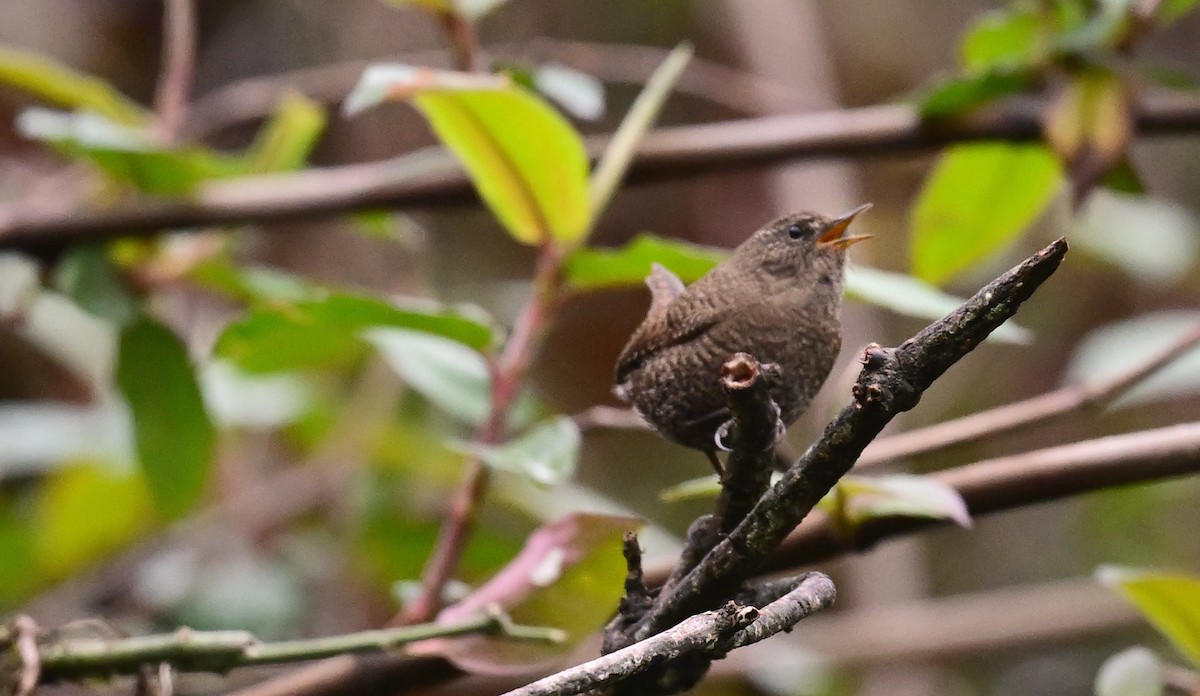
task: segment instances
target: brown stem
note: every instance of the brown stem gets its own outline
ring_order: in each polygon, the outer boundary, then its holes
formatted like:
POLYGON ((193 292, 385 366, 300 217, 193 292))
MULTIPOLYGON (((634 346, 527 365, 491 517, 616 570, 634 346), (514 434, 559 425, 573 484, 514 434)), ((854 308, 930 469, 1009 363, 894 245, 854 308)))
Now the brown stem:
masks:
POLYGON ((929 454, 958 445, 1004 434, 1021 428, 1038 427, 1080 410, 1102 406, 1111 403, 1148 378, 1174 362, 1200 343, 1200 323, 1177 340, 1141 364, 1110 379, 1074 384, 1035 397, 926 427, 877 440, 868 446, 856 465, 857 470, 907 457, 929 454))
MULTIPOLYGON (((73 206, 18 205, 0 206, 0 249, 47 253, 68 245, 119 237, 157 234, 164 229, 304 219, 343 214, 347 211, 391 207, 431 207, 472 200, 474 194, 467 176, 447 152, 425 151, 401 159, 312 169, 284 175, 256 176, 202 185, 188 201, 133 200, 105 209, 78 209, 73 206)), ((632 163, 628 179, 633 182, 687 178, 703 172, 753 168, 786 161, 925 152, 950 143, 986 139, 1026 141, 1038 138, 1040 126, 1035 108, 1006 107, 955 122, 923 124, 915 108, 902 104, 844 110, 795 114, 659 129, 647 135, 632 163)), ((1134 123, 1140 136, 1192 133, 1200 131, 1200 97, 1161 93, 1142 99, 1134 123)), ((589 141, 593 154, 602 151, 604 139, 589 141)))
POLYGON ((477 33, 473 22, 459 13, 454 11, 440 13, 439 18, 442 24, 444 32, 450 41, 454 64, 457 69, 463 71, 476 71, 481 69, 480 50, 477 33))
POLYGON ((185 118, 194 74, 196 36, 194 0, 164 0, 163 29, 163 61, 155 98, 157 117, 155 128, 157 138, 165 145, 174 141, 185 118))
MULTIPOLYGON (((492 365, 492 402, 488 418, 476 435, 476 441, 485 444, 494 444, 502 441, 505 436, 509 411, 523 383, 539 338, 559 305, 561 290, 561 267, 563 255, 553 242, 541 246, 533 283, 533 292, 520 311, 512 332, 500 356, 492 365)), ((396 620, 401 624, 424 623, 432 620, 440 609, 443 590, 457 570, 462 554, 475 523, 477 511, 488 486, 490 471, 480 459, 472 458, 467 463, 462 482, 454 495, 434 548, 422 577, 422 589, 420 595, 406 606, 396 620)))

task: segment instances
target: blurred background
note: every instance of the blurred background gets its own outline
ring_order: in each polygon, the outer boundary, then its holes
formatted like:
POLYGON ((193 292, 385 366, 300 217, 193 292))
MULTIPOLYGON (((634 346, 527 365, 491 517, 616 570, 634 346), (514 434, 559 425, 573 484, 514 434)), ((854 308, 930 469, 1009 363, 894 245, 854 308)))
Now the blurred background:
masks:
MULTIPOLYGON (((113 387, 114 325, 54 292, 73 253, 3 254, 0 277, 6 296, 46 292, 37 317, 7 314, 0 328, 0 612, 25 611, 47 627, 98 615, 131 634, 174 627, 248 628, 264 639, 329 634, 382 625, 418 580, 464 461, 445 441, 468 439, 471 431, 368 350, 349 351, 322 369, 246 375, 215 354, 221 332, 248 313, 247 305, 192 275, 188 260, 219 248, 242 269, 375 296, 403 295, 476 305, 509 327, 528 292, 535 257, 475 203, 453 203, 218 229, 108 246, 111 258, 139 260, 123 266, 139 301, 183 339, 217 432, 213 466, 199 501, 183 515, 163 515, 142 482, 128 409, 113 387)), ((1167 642, 1091 576, 1103 563, 1198 571, 1197 480, 1187 478, 1108 491, 978 519, 973 529, 942 528, 823 565, 840 587, 837 609, 719 664, 698 692, 789 694, 1086 694, 1108 655, 1139 642, 1180 663, 1167 642)), ((982 15, 1004 4, 961 0, 560 2, 511 0, 478 22, 479 42, 493 64, 566 67, 591 76, 602 85, 603 113, 571 121, 585 134, 611 133, 654 68, 677 42, 690 41, 697 53, 658 121, 669 126, 905 101, 960 66, 960 36, 982 15)), ((886 432, 902 432, 1131 368, 1200 321, 1200 134, 1134 138, 1129 155, 1146 191, 1137 197, 1098 189, 1077 213, 1061 195, 1020 239, 942 285, 962 297, 1054 238, 1068 234, 1075 249, 1059 272, 1016 317, 1031 337, 1024 345, 991 340, 967 357, 886 432)), ((248 147, 285 88, 322 103, 329 120, 307 161, 317 167, 380 161, 437 143, 421 116, 407 103, 388 104, 348 120, 337 109, 368 63, 390 61, 449 68, 453 64, 440 23, 422 8, 371 0, 203 0, 198 10, 193 98, 180 138, 230 152, 248 147)), ((622 189, 597 225, 591 244, 617 248, 641 232, 730 249, 766 220, 802 208, 835 215, 868 200, 875 205, 855 226, 875 239, 853 247, 855 265, 909 273, 911 209, 938 151, 708 171, 622 189)), ((637 430, 586 428, 572 480, 549 487, 498 472, 458 577, 480 583, 514 556, 532 529, 572 510, 621 512, 647 519, 648 563, 668 559, 688 523, 711 506, 711 498, 663 502, 663 490, 709 472, 704 457, 637 430)), ((145 106, 153 102, 162 46, 163 3, 153 0, 7 0, 0 9, 0 45, 46 56, 101 78, 145 106)), ((610 392, 613 361, 649 303, 643 287, 572 293, 549 329, 530 376, 539 414, 571 414, 615 402, 610 392)), ((1062 421, 891 465, 896 470, 923 472, 1074 441, 1199 419, 1200 355, 1194 351, 1110 408, 1082 411, 1062 421)), ((0 211, 107 205, 130 194, 17 130, 17 114, 41 101, 0 84, 0 211)), ((843 355, 813 407, 788 433, 799 452, 845 403, 865 343, 898 344, 927 322, 854 299, 846 303, 843 355)), ((1189 15, 1139 41, 1138 58, 1185 78, 1200 79, 1200 15, 1189 15)), ((239 673, 180 681, 184 693, 214 693, 258 677, 239 673)), ((464 682, 458 690, 499 691, 485 682, 464 682)))

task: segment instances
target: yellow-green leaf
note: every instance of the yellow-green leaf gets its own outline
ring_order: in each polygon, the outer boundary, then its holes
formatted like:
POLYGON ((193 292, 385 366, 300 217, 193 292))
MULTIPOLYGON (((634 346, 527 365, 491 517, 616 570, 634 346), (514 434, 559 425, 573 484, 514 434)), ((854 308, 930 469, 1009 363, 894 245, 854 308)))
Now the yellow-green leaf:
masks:
POLYGON ((1003 67, 1008 68, 1028 65, 1041 59, 1047 52, 1049 45, 1044 19, 1039 11, 1032 9, 1003 9, 982 13, 962 39, 961 58, 964 68, 971 72, 985 71, 1003 67))
POLYGON ((643 233, 637 236, 624 246, 616 249, 584 248, 573 251, 565 261, 565 274, 568 285, 579 290, 636 285, 642 283, 650 272, 653 263, 657 262, 675 274, 686 284, 696 281, 727 256, 727 251, 643 233))
POLYGON ((20 89, 59 107, 85 110, 98 114, 116 123, 131 126, 146 125, 150 120, 149 112, 127 97, 106 81, 77 71, 67 66, 40 55, 0 46, 0 82, 20 89))
POLYGON ((1122 81, 1114 74, 1106 71, 1092 70, 1077 74, 1057 94, 1046 113, 1044 129, 1047 141, 1064 162, 1073 163, 1085 157, 1098 158, 1100 166, 1106 166, 1117 161, 1124 152, 1133 129, 1130 97, 1122 81))
POLYGON ((277 105, 273 114, 257 135, 254 143, 245 155, 247 170, 251 172, 274 172, 291 171, 303 167, 326 125, 326 115, 321 105, 296 92, 290 92, 283 97, 277 105))
POLYGON ((36 512, 33 535, 39 569, 46 577, 61 578, 129 543, 154 520, 153 508, 143 479, 131 473, 123 473, 105 465, 81 464, 62 468, 50 474, 45 482, 36 512))
POLYGON ((1171 642, 1191 663, 1194 668, 1200 668, 1200 578, 1182 574, 1106 566, 1097 570, 1097 577, 1101 583, 1120 592, 1124 597, 1136 606, 1150 623, 1171 642))
POLYGON ((913 208, 911 220, 912 230, 911 265, 914 275, 935 285, 946 281, 1014 241, 1046 208, 1060 189, 1064 177, 1057 159, 1042 145, 985 142, 955 146, 948 149, 926 181, 913 208))
POLYGON ((121 125, 95 113, 85 111, 68 113, 32 107, 22 112, 16 122, 17 129, 24 137, 45 141, 66 156, 90 161, 116 179, 130 184, 143 192, 168 195, 187 194, 203 181, 242 174, 246 170, 238 158, 216 152, 200 146, 163 147, 153 141, 146 129, 121 125))
POLYGON ((587 230, 590 211, 587 186, 588 159, 581 137, 566 120, 543 100, 501 78, 398 66, 372 66, 346 100, 345 110, 352 114, 386 100, 410 97, 441 141, 459 158, 484 202, 515 239, 528 244, 541 244, 553 240, 570 243, 580 239, 587 230))
POLYGON ((631 107, 599 160, 590 184, 593 223, 614 195, 645 133, 657 118, 670 91, 678 80, 693 54, 691 44, 684 43, 677 46, 657 68, 631 107))

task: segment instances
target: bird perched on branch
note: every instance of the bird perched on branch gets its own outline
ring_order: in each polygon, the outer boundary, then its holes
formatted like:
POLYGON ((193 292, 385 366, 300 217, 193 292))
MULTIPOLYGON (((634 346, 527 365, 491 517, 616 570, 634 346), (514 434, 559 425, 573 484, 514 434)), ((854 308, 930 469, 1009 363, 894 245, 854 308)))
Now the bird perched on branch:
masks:
POLYGON ((719 432, 731 416, 719 380, 723 363, 736 353, 745 351, 762 363, 774 364, 778 370, 769 390, 785 427, 793 423, 807 408, 830 371, 841 345, 840 313, 846 249, 868 235, 846 235, 852 219, 870 207, 868 203, 834 219, 808 212, 784 216, 759 229, 706 275, 687 288, 673 273, 656 264, 646 281, 652 296, 648 314, 617 358, 614 393, 669 440, 704 451, 720 474, 716 451, 724 448, 719 432))

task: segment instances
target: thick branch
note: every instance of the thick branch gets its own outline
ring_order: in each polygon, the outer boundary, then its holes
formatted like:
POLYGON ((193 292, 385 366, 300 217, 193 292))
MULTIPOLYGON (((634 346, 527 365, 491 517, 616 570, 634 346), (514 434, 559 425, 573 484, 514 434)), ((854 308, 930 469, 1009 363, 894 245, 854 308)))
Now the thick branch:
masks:
POLYGON ((854 389, 854 402, 842 410, 816 443, 793 465, 728 537, 715 547, 694 570, 663 595, 632 636, 642 640, 685 617, 736 593, 738 587, 760 567, 768 555, 852 466, 865 447, 895 415, 915 406, 925 389, 1008 318, 1056 270, 1068 247, 1061 239, 980 290, 952 314, 932 324, 894 350, 872 345, 864 351, 864 368, 854 389))
MULTIPOLYGON (((153 233, 171 229, 305 219, 363 209, 395 207, 425 207, 472 201, 473 193, 466 176, 450 156, 438 147, 395 160, 308 170, 292 174, 251 177, 207 184, 190 201, 132 200, 106 210, 80 210, 12 205, 0 209, 0 249, 47 252, 74 243, 153 233)), ((923 123, 915 109, 902 104, 833 111, 788 115, 661 129, 646 136, 630 169, 630 181, 677 179, 703 172, 763 166, 788 160, 876 155, 930 150, 949 143, 983 139, 1028 140, 1040 137, 1038 109, 1018 105, 951 122, 923 123)), ((1140 135, 1160 135, 1200 131, 1200 97, 1158 94, 1141 103, 1135 125, 1140 135)), ((604 140, 591 142, 592 153, 601 152, 604 140)))

